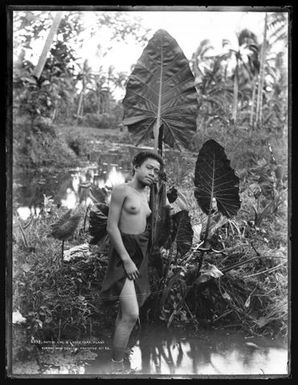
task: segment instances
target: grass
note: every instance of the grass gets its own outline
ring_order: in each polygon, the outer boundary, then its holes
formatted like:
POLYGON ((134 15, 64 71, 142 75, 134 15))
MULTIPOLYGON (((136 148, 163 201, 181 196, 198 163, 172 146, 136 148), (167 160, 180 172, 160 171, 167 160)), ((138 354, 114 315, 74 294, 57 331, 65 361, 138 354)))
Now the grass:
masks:
MULTIPOLYGON (((99 253, 96 245, 92 249, 92 253, 87 257, 82 255, 67 262, 61 262, 61 242, 51 236, 51 224, 63 215, 64 210, 52 205, 49 215, 42 211, 38 218, 34 218, 30 223, 14 218, 13 235, 13 283, 12 287, 13 301, 13 311, 19 311, 27 321, 23 324, 14 326, 13 356, 15 360, 30 359, 36 355, 36 349, 30 342, 32 338, 43 341, 77 340, 97 336, 108 336, 111 331, 110 326, 115 317, 115 307, 107 307, 103 305, 99 296, 101 284, 107 263, 107 257, 99 253), (23 232, 18 224, 23 227, 23 232)), ((82 209, 82 219, 73 239, 65 243, 65 248, 88 242, 88 235, 82 230, 84 209, 82 209)))
MULTIPOLYGON (((287 209, 286 204, 279 206, 276 212, 267 212, 259 227, 250 223, 254 217, 252 206, 257 201, 249 192, 251 183, 260 177, 259 172, 248 167, 236 170, 241 176, 240 193, 242 204, 237 216, 231 221, 225 220, 217 228, 217 221, 213 223, 214 229, 211 240, 215 249, 225 249, 224 253, 207 252, 203 268, 210 264, 222 271, 228 270, 222 278, 210 281, 209 285, 191 290, 181 310, 173 315, 173 308, 181 298, 181 288, 174 285, 165 304, 162 315, 166 324, 172 315, 172 326, 183 326, 196 324, 216 327, 237 324, 251 333, 266 335, 287 335, 288 323, 287 300, 288 290, 287 249, 287 209), (258 257, 249 263, 243 263, 253 257, 258 257)), ((60 263, 61 242, 49 236, 51 223, 63 214, 61 210, 53 207, 50 217, 43 215, 34 219, 25 231, 25 242, 15 217, 13 228, 13 310, 19 309, 27 320, 25 337, 16 343, 17 357, 27 354, 22 347, 28 347, 31 335, 44 338, 77 338, 105 330, 110 333, 115 314, 115 308, 105 309, 101 307, 98 294, 107 262, 107 256, 99 253, 94 249, 91 256, 87 261, 79 258, 66 265, 60 263)), ((59 125, 54 128, 57 141, 64 144, 66 158, 73 165, 74 158, 78 161, 102 145, 109 146, 110 142, 125 143, 132 141, 127 131, 99 129, 79 126, 59 125), (80 153, 75 154, 74 148, 80 153)), ((190 214, 192 225, 202 225, 202 235, 207 217, 203 214, 193 196, 193 177, 196 153, 183 152, 179 154, 169 151, 164 154, 169 187, 176 186, 182 194, 190 214)), ((190 270, 197 265, 195 253, 191 250, 184 265, 175 259, 171 267, 173 272, 190 270)), ((67 243, 65 248, 86 242, 88 234, 78 231, 72 241, 67 243)), ((41 156, 43 147, 39 146, 36 157, 41 156)), ((22 165, 22 156, 18 160, 22 165)), ((49 158, 53 162, 60 160, 49 158)), ((270 198, 263 197, 265 202, 270 198)))
POLYGON ((120 131, 120 128, 110 129, 101 129, 90 127, 85 126, 69 125, 60 124, 56 126, 56 130, 58 134, 64 135, 66 136, 70 135, 74 137, 76 137, 82 135, 87 139, 94 140, 98 139, 102 139, 106 137, 113 137, 119 140, 119 138, 123 132, 120 131))

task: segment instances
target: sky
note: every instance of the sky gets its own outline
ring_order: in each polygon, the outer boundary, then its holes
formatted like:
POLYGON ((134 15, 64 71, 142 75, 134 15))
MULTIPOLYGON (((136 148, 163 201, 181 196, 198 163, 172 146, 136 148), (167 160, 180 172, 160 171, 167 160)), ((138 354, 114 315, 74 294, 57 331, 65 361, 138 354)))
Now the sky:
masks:
MULTIPOLYGON (((141 19, 143 26, 152 30, 149 39, 159 29, 164 29, 174 38, 182 49, 189 61, 202 40, 209 39, 215 49, 215 53, 221 49, 222 45, 222 39, 229 39, 231 43, 236 42, 236 33, 246 28, 253 32, 257 35, 259 43, 262 43, 265 15, 264 11, 255 12, 251 11, 239 12, 223 11, 158 11, 130 12, 141 19)), ((101 65, 106 66, 113 65, 116 71, 122 71, 130 74, 132 65, 135 64, 141 55, 144 47, 134 42, 124 43, 113 43, 113 47, 107 56, 100 61, 101 65)), ((88 40, 84 45, 81 55, 87 59, 90 66, 96 70, 98 67, 99 59, 94 54, 94 47, 98 41, 103 41, 102 33, 101 35, 88 40)), ((119 91, 113 94, 117 99, 121 99, 124 95, 124 91, 119 91)), ((92 19, 90 13, 86 13, 86 24, 91 23, 92 19)))
MULTIPOLYGON (((190 59, 202 40, 209 39, 216 51, 220 50, 223 39, 229 39, 233 45, 236 40, 236 33, 246 28, 253 32, 257 35, 260 44, 262 41, 265 15, 265 11, 271 11, 267 8, 256 12, 251 9, 240 12, 238 11, 230 11, 231 8, 223 7, 221 11, 207 11, 197 10, 179 11, 174 10, 170 11, 165 10, 161 11, 129 11, 127 12, 141 19, 142 25, 146 28, 150 28, 152 32, 148 35, 149 40, 158 29, 164 29, 175 39, 183 51, 186 57, 190 59)), ((94 72, 98 72, 100 64, 107 72, 107 68, 112 65, 116 72, 125 72, 128 76, 131 71, 131 66, 136 63, 143 51, 144 45, 139 44, 132 40, 127 42, 112 42, 112 48, 106 56, 99 58, 96 54, 98 42, 103 46, 110 45, 109 34, 105 32, 104 28, 100 28, 92 39, 87 31, 91 28, 94 21, 94 11, 85 11, 84 16, 86 31, 86 38, 82 47, 79 53, 82 63, 86 59, 94 72)), ((34 57, 29 60, 36 64, 43 47, 44 41, 36 41, 32 52, 34 57)), ((120 100, 124 95, 122 91, 118 90, 113 96, 120 100)))
MULTIPOLYGON (((148 11, 144 12, 133 12, 134 15, 140 17, 144 26, 152 29, 152 35, 159 29, 164 29, 174 38, 182 49, 189 60, 201 41, 205 39, 210 39, 215 48, 221 46, 222 39, 228 39, 233 40, 237 31, 247 28, 256 34, 261 39, 263 33, 265 12, 229 12, 225 11, 215 12, 189 11, 180 12, 178 11, 148 11)), ((110 61, 120 71, 129 71, 132 64, 134 64, 141 55, 143 50, 140 45, 132 44, 116 44, 105 60, 110 61)), ((89 58, 89 64, 96 66, 96 59, 92 53, 92 47, 99 38, 95 36, 93 40, 89 40, 81 53, 89 58)), ((86 17, 86 22, 91 21, 87 12, 86 17)))

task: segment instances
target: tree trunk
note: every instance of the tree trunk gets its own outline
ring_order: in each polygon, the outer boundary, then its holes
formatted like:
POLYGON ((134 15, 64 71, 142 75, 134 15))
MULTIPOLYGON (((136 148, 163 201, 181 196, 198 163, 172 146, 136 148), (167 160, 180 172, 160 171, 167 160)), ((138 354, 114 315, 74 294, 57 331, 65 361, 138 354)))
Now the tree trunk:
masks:
POLYGON ((96 93, 97 103, 97 115, 99 116, 101 113, 101 104, 102 106, 101 97, 101 93, 99 92, 100 93, 96 93))
POLYGON ((261 61, 260 66, 259 83, 258 88, 257 107, 256 112, 255 127, 259 122, 261 125, 262 115, 262 102, 263 88, 265 72, 264 69, 265 62, 266 48, 267 25, 267 12, 265 15, 264 29, 263 38, 263 42, 261 52, 261 61))
POLYGON ((34 70, 34 76, 38 77, 39 78, 43 70, 46 61, 47 55, 49 51, 60 23, 63 15, 63 12, 57 12, 53 21, 53 23, 50 30, 48 35, 44 46, 37 65, 34 70))
POLYGON ((83 97, 83 93, 84 91, 83 88, 80 94, 78 106, 77 113, 77 120, 80 115, 81 109, 82 109, 83 97))
POLYGON ((238 96, 238 59, 235 60, 237 60, 236 65, 234 77, 234 81, 233 98, 233 103, 232 118, 235 124, 237 118, 237 114, 238 96))
POLYGON ((200 73, 198 65, 198 48, 195 53, 193 55, 193 70, 195 77, 199 79, 201 74, 200 73))
POLYGON ((55 107, 55 108, 52 115, 52 122, 54 122, 57 116, 57 107, 55 107))
POLYGON ((83 116, 83 110, 84 96, 85 88, 86 86, 85 81, 83 76, 82 83, 82 89, 80 94, 78 106, 77 113, 77 121, 79 117, 79 116, 83 116))
POLYGON ((254 108, 256 93, 256 79, 254 76, 253 83, 252 100, 251 110, 250 115, 250 125, 252 128, 253 124, 254 112, 254 108))

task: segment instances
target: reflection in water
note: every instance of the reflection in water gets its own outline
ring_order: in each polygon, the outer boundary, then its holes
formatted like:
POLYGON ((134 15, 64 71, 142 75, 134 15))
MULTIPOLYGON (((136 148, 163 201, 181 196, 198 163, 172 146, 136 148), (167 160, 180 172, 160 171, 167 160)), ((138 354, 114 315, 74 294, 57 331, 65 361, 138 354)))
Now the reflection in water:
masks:
POLYGON ((111 187, 112 189, 112 187, 125 182, 125 178, 121 171, 117 171, 115 166, 113 166, 111 171, 109 172, 108 177, 106 182, 106 186, 111 187))
POLYGON ((32 208, 26 207, 19 207, 17 210, 17 212, 21 219, 26 220, 31 216, 35 218, 36 218, 39 216, 41 209, 38 207, 30 207, 32 208))
POLYGON ((63 207, 67 207, 69 209, 74 209, 77 205, 77 199, 78 197, 75 191, 70 188, 67 188, 66 193, 66 197, 65 199, 61 199, 61 204, 63 207))
MULTIPOLYGON (((175 329, 160 329, 152 327, 139 330, 133 339, 130 357, 130 365, 133 375, 167 375, 171 376, 206 375, 218 376, 233 375, 287 375, 287 364, 288 356, 286 344, 280 341, 274 341, 268 338, 262 337, 247 338, 239 332, 235 332, 230 335, 218 330, 211 330, 201 331, 199 336, 187 336, 183 331, 175 329), (247 342, 253 340, 257 347, 252 349, 247 342)), ((111 350, 106 344, 101 350, 96 351, 97 355, 93 360, 87 361, 83 372, 81 366, 76 368, 82 373, 90 375, 111 375, 111 350)), ((68 373, 73 373, 75 369, 73 364, 68 373)), ((54 374, 51 368, 45 373, 54 374)))
MULTIPOLYGON (((133 375, 167 375, 171 376, 208 375, 215 376, 238 375, 287 375, 287 351, 285 344, 262 337, 258 339, 259 348, 255 350, 248 348, 245 337, 238 332, 231 335, 226 335, 217 331, 204 331, 201 336, 189 337, 174 335, 175 330, 155 331, 152 327, 150 331, 143 331, 132 348, 130 358, 130 365, 133 375)), ((92 360, 82 360, 86 363, 75 363, 72 353, 65 353, 60 367, 56 365, 47 369, 43 374, 66 374, 111 375, 111 352, 109 346, 102 346, 100 350, 94 351, 96 357, 92 360)), ((57 358, 53 352, 53 360, 57 362, 57 358)))
POLYGON ((169 331, 160 333, 149 330, 148 332, 144 331, 132 350, 131 359, 131 368, 132 368, 143 374, 184 374, 213 375, 268 374, 287 374, 287 351, 284 346, 265 338, 259 338, 257 349, 252 349, 248 346, 245 338, 238 333, 233 336, 228 336, 217 332, 207 331, 204 335, 196 337, 175 337, 169 331))
MULTIPOLYGON (((82 185, 92 183, 101 188, 106 187, 110 189, 114 185, 128 181, 131 175, 131 161, 136 153, 142 150, 153 149, 149 147, 136 147, 129 145, 111 143, 111 147, 108 149, 99 147, 97 151, 93 151, 90 155, 90 162, 86 163, 84 167, 56 172, 50 174, 49 170, 45 170, 23 174, 19 173, 14 177, 13 184, 13 194, 14 206, 16 209, 22 207, 34 208, 39 207, 40 210, 43 206, 44 196, 52 197, 57 205, 63 205, 68 208, 73 208, 74 204, 74 196, 68 189, 76 193, 77 203, 87 204, 81 196, 82 189, 82 185)), ((173 159, 179 163, 183 156, 176 153, 169 155, 169 160, 173 161, 173 159)), ((24 210, 20 210, 21 219, 25 219, 26 214, 24 210)), ((165 148, 165 158, 167 158, 167 152, 165 148)))
POLYGON ((80 177, 79 174, 76 174, 72 175, 72 185, 73 189, 77 194, 79 190, 80 181, 80 177))
POLYGON ((17 212, 21 219, 26 220, 30 217, 31 213, 31 211, 29 207, 19 207, 17 210, 17 212))
POLYGON ((18 206, 17 211, 21 219, 25 220, 31 216, 38 217, 44 200, 44 195, 48 196, 52 196, 56 204, 71 209, 77 208, 78 203, 87 206, 92 203, 88 193, 88 190, 91 184, 101 188, 105 187, 109 189, 118 184, 123 183, 129 178, 128 174, 122 167, 114 163, 105 163, 98 166, 90 165, 83 168, 77 168, 71 172, 69 171, 60 175, 46 175, 47 183, 39 183, 40 179, 45 180, 42 176, 37 177, 25 175, 17 180, 24 183, 15 183, 16 187, 14 192, 15 200, 18 206))

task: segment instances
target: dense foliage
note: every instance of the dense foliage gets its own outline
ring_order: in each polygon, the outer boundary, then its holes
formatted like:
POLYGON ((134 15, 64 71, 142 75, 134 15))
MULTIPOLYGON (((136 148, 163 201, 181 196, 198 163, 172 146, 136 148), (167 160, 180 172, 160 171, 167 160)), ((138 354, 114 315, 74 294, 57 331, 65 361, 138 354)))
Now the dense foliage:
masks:
MULTIPOLYGON (((150 267, 153 293, 142 312, 142 319, 177 326, 237 326, 255 334, 286 335, 288 323, 287 217, 288 171, 287 137, 288 111, 286 64, 284 51, 276 52, 275 42, 285 39, 279 15, 272 13, 268 19, 268 36, 261 45, 252 33, 246 30, 237 35, 238 47, 229 47, 228 52, 213 56, 211 44, 205 40, 200 43, 190 63, 195 80, 199 108, 196 117, 196 131, 189 141, 190 151, 176 152, 165 145, 166 187, 174 196, 173 205, 178 215, 172 229, 173 236, 167 246, 160 249, 162 268, 154 264, 150 267), (209 222, 207 213, 199 207, 194 195, 195 166, 198 154, 206 140, 213 140, 223 147, 239 181, 241 207, 230 218, 224 217, 218 207, 213 207, 209 222), (193 233, 191 242, 182 232, 188 227, 193 233), (208 225, 209 229, 206 242, 202 244, 208 225)), ((95 132, 118 127, 122 118, 122 105, 113 98, 112 90, 116 87, 124 87, 128 75, 116 73, 112 67, 107 73, 101 67, 95 75, 86 61, 79 63, 70 44, 64 44, 66 34, 74 42, 81 31, 79 13, 77 17, 69 15, 61 25, 57 40, 53 46, 40 79, 33 77, 33 64, 21 53, 14 69, 14 116, 13 147, 14 165, 17 170, 34 167, 77 165, 80 159, 86 159, 97 148, 94 142, 95 132)), ((114 317, 115 308, 103 309, 98 295, 107 262, 107 251, 103 244, 90 246, 68 262, 61 262, 59 241, 50 236, 51 226, 65 213, 45 198, 43 210, 39 217, 30 219, 27 224, 13 212, 13 310, 19 310, 25 319, 27 344, 31 336, 42 339, 79 338, 96 334, 103 327, 109 329, 110 316, 114 317)), ((30 47, 32 37, 42 32, 49 23, 47 14, 26 12, 16 22, 25 44, 30 47)), ((108 24, 116 37, 133 33, 137 38, 139 23, 129 28, 118 12, 116 18, 105 16, 97 22, 108 24)), ((86 207, 79 205, 82 221, 70 242, 71 246, 87 244, 90 240, 86 224, 86 207)), ((136 139, 121 126, 122 135, 112 140, 134 144, 136 139)), ((149 136, 143 144, 153 146, 149 136)))

